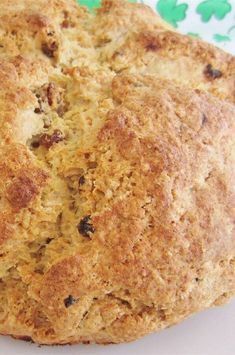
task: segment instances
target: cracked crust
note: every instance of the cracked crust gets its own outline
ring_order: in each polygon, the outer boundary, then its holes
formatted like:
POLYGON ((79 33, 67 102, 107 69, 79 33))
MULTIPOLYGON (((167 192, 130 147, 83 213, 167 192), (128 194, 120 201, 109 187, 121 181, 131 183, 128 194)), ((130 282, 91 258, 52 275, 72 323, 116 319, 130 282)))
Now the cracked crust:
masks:
POLYGON ((92 150, 96 157, 97 167, 92 177, 96 187, 94 191, 86 191, 86 199, 103 199, 91 211, 95 233, 77 254, 61 261, 47 271, 40 287, 40 299, 48 316, 61 337, 66 337, 64 329, 73 328, 71 343, 76 340, 76 332, 79 327, 81 341, 110 342, 130 341, 145 333, 163 328, 178 322, 190 314, 219 302, 234 292, 234 234, 233 223, 235 202, 232 181, 234 161, 234 107, 223 103, 203 92, 194 92, 148 76, 120 76, 113 81, 113 95, 120 105, 109 114, 108 120, 100 132, 98 143, 92 150), (112 190, 113 198, 101 197, 98 192, 107 188, 111 181, 119 186, 112 190), (69 294, 77 301, 70 308, 64 308, 64 301, 69 294), (103 173, 108 165, 112 174, 103 173), (226 169, 225 161, 230 162, 226 169), (120 165, 114 169, 117 161, 120 165), (204 123, 203 116, 208 117, 204 123), (224 151, 224 141, 227 145, 224 151), (221 225, 221 220, 227 222, 221 225))
POLYGON ((207 43, 167 30, 150 30, 146 29, 139 31, 135 30, 119 37, 106 45, 103 50, 102 55, 102 60, 107 61, 108 65, 116 72, 124 72, 152 74, 157 74, 159 78, 173 80, 178 83, 186 85, 190 87, 202 89, 210 92, 214 95, 231 102, 235 103, 235 60, 233 56, 207 43))
POLYGON ((9 61, 0 61, 0 78, 1 82, 0 97, 1 112, 0 113, 0 121, 1 125, 0 132, 1 143, 0 150, 1 155, 0 170, 0 183, 1 205, 0 212, 1 216, 0 229, 0 240, 1 244, 11 238, 14 229, 17 228, 17 217, 22 209, 30 206, 32 202, 40 192, 48 177, 48 173, 41 168, 25 146, 26 142, 37 132, 41 129, 41 124, 35 114, 29 111, 34 107, 35 101, 34 95, 31 90, 25 87, 25 82, 33 78, 34 85, 40 74, 39 82, 43 80, 43 67, 40 62, 33 63, 19 56, 9 61))
POLYGON ((96 44, 99 47, 105 46, 106 44, 117 40, 130 31, 139 31, 149 29, 172 29, 172 27, 168 24, 149 7, 143 4, 133 4, 128 2, 124 0, 118 0, 114 1, 110 0, 104 0, 101 8, 97 10, 97 14, 95 20, 93 21, 92 28, 95 34, 95 38, 96 44))
POLYGON ((1 155, 0 172, 0 333, 42 344, 105 343, 116 343, 134 340, 151 332, 160 330, 177 323, 201 310, 227 302, 235 294, 235 234, 234 230, 235 202, 234 178, 235 156, 234 57, 200 41, 193 40, 173 32, 147 7, 117 0, 105 1, 95 20, 73 1, 56 0, 18 1, 16 9, 11 0, 3 0, 0 6, 0 39, 10 44, 0 48, 0 107, 0 151, 1 155), (50 28, 58 42, 57 48, 50 40, 43 44, 50 28), (7 23, 5 16, 9 13, 16 14, 16 21, 7 23), (16 34, 10 40, 8 26, 16 34))
POLYGON ((1 3, 0 26, 0 57, 23 55, 36 59, 40 58, 54 64, 59 62, 67 64, 79 54, 77 47, 81 46, 87 48, 91 47, 91 41, 85 29, 86 23, 90 16, 85 8, 77 6, 74 0, 40 0, 36 1, 26 0, 17 1, 17 5, 13 0, 5 0, 1 3))

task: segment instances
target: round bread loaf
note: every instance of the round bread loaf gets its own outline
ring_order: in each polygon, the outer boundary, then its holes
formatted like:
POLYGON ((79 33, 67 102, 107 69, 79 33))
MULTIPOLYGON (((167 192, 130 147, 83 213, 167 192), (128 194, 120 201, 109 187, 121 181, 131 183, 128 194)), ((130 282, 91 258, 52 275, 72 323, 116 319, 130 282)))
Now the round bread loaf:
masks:
POLYGON ((43 344, 104 343, 116 343, 133 340, 179 322, 198 311, 227 302, 235 293, 235 185, 235 58, 208 44, 176 33, 146 6, 129 3, 121 0, 105 1, 95 17, 71 0, 2 0, 0 6, 0 155, 0 333, 43 344))

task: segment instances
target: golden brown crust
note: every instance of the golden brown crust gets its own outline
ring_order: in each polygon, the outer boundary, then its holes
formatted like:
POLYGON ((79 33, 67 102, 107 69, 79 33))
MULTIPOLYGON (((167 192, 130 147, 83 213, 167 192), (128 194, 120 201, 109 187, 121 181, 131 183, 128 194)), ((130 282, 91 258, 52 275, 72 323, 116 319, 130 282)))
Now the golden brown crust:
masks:
POLYGON ((17 216, 21 209, 29 207, 32 200, 39 194, 41 189, 45 184, 48 177, 48 173, 37 166, 24 147, 17 144, 11 143, 10 147, 6 148, 1 148, 0 150, 2 158, 0 165, 0 175, 1 179, 0 184, 2 212, 1 212, 0 231, 1 229, 0 238, 0 245, 11 237, 14 230, 14 223, 17 227, 17 216))
POLYGON ((96 45, 101 47, 110 42, 118 40, 121 36, 125 35, 129 30, 135 31, 139 31, 145 29, 171 29, 171 26, 162 20, 151 8, 146 5, 142 4, 133 4, 128 2, 124 0, 103 0, 101 8, 97 10, 97 15, 94 21, 93 20, 92 28, 95 34, 96 45))
POLYGON ((0 61, 0 78, 1 82, 0 99, 1 104, 0 121, 1 125, 0 132, 1 144, 0 151, 1 155, 0 172, 0 180, 1 202, 2 207, 0 227, 1 230, 0 237, 1 244, 6 241, 12 236, 17 217, 20 210, 29 206, 31 201, 38 195, 49 174, 39 168, 33 158, 22 143, 26 143, 31 137, 41 126, 33 111, 36 100, 33 93, 30 89, 25 87, 25 82, 31 83, 33 75, 34 79, 33 82, 45 80, 46 70, 40 62, 33 63, 21 57, 17 57, 9 61, 0 61), (40 79, 37 78, 40 74, 40 79))
POLYGON ((128 71, 132 73, 136 73, 140 72, 150 74, 157 74, 160 78, 172 80, 192 87, 210 91, 212 94, 235 103, 235 60, 233 56, 205 42, 167 30, 158 30, 152 31, 146 30, 129 32, 117 40, 115 39, 110 43, 106 45, 102 53, 102 60, 107 61, 110 66, 115 72, 128 71))
POLYGON ((8 1, 4 0, 1 4, 0 25, 0 41, 1 45, 0 52, 0 57, 23 55, 29 56, 36 59, 41 58, 53 63, 62 62, 69 62, 75 57, 76 53, 73 53, 74 45, 76 40, 76 45, 80 44, 82 46, 89 47, 90 43, 90 39, 82 25, 89 17, 88 13, 85 9, 76 5, 75 1, 71 0, 40 0, 38 1, 22 0, 16 4, 13 0, 8 1), (64 21, 67 21, 67 27, 64 26, 64 21), (70 48, 67 47, 68 40, 70 43, 70 48))
POLYGON ((227 302, 235 293, 235 238, 234 230, 235 202, 234 179, 235 155, 234 58, 210 45, 172 32, 148 7, 125 2, 121 0, 105 1, 95 20, 73 1, 57 0, 20 1, 4 0, 0 6, 0 39, 5 47, 1 49, 0 74, 0 124, 0 199, 0 334, 10 334, 18 339, 31 340, 42 344, 115 343, 134 340, 150 332, 166 328, 203 309, 227 302), (10 16, 15 16, 14 24, 10 16))
MULTIPOLYGON (((100 188, 103 179, 114 182, 119 172, 124 182, 128 175, 129 179, 119 187, 118 192, 112 189, 113 197, 109 201, 107 210, 100 211, 96 208, 88 212, 95 215, 92 219, 95 231, 85 250, 81 249, 77 255, 65 259, 52 267, 45 276, 40 293, 44 306, 57 327, 65 329, 77 318, 76 304, 67 309, 64 308, 64 300, 70 294, 81 303, 91 304, 85 311, 85 322, 81 319, 79 325, 84 329, 93 322, 98 308, 102 318, 102 327, 106 324, 111 342, 127 341, 151 331, 162 328, 179 321, 188 315, 216 302, 220 295, 234 291, 234 250, 234 232, 232 228, 234 213, 234 195, 231 177, 234 172, 230 170, 234 165, 234 140, 231 134, 235 128, 233 106, 224 104, 207 94, 173 86, 170 82, 159 81, 155 76, 147 77, 121 76, 116 78, 113 84, 114 96, 122 105, 109 114, 109 119, 99 134, 99 144, 95 148, 97 168, 92 176, 96 186, 100 188), (106 322, 103 306, 110 307, 110 303, 115 300, 118 307, 115 320, 110 314, 106 322), (229 147, 229 156, 223 150, 225 140, 229 147), (101 174, 108 164, 110 168, 110 174, 101 174), (222 166, 224 159, 231 161, 228 167, 222 166), (128 169, 126 173, 119 171, 120 167, 124 168, 128 164, 128 169), (107 147, 112 147, 112 155, 107 154, 107 147), (118 172, 113 165, 119 161, 118 172), (221 225, 221 220, 227 221, 226 225, 221 225), (126 197, 122 197, 125 192, 129 191, 126 197), (59 314, 61 319, 55 323, 59 314)), ((102 328, 97 333, 90 334, 93 341, 99 342, 102 336, 102 328)), ((105 196, 99 206, 105 206, 107 202, 105 196)), ((90 193, 95 197, 96 190, 90 193)))

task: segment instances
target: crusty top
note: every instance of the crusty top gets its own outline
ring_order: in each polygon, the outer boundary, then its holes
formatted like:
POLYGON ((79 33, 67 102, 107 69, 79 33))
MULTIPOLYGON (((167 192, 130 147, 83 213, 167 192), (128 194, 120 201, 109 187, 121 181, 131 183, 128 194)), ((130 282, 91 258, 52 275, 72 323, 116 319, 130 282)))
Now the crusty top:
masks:
POLYGON ((118 73, 125 71, 133 73, 157 74, 160 78, 172 80, 191 87, 206 90, 219 97, 235 103, 235 58, 229 54, 222 51, 209 44, 169 30, 150 30, 145 28, 139 31, 135 29, 117 37, 110 42, 103 46, 102 54, 102 61, 107 61, 111 69, 118 73))
POLYGON ((0 121, 1 125, 0 132, 1 141, 0 150, 1 157, 0 168, 0 183, 1 199, 0 222, 0 245, 11 236, 10 231, 14 228, 19 210, 28 207, 29 203, 35 198, 45 184, 48 176, 47 172, 42 169, 40 165, 29 151, 25 145, 30 138, 42 129, 43 123, 34 112, 34 109, 37 101, 31 90, 25 85, 32 80, 32 86, 40 85, 47 76, 45 67, 39 62, 30 63, 28 60, 18 57, 8 61, 1 60, 0 65, 0 77, 1 81, 0 98, 0 121))
POLYGON ((41 58, 50 60, 54 63, 60 62, 61 64, 71 62, 72 59, 77 59, 78 53, 83 56, 82 52, 79 47, 84 48, 89 48, 91 44, 90 38, 87 34, 86 27, 86 22, 90 16, 85 8, 77 6, 74 0, 21 0, 16 2, 13 0, 1 0, 0 25, 0 57, 22 55, 35 59, 41 58))
POLYGON ((135 339, 150 332, 168 327, 205 308, 223 303, 235 294, 235 193, 234 186, 235 154, 234 57, 210 45, 175 33, 146 6, 133 4, 120 0, 104 1, 95 19, 74 1, 56 0, 22 1, 3 0, 0 5, 0 124, 0 197, 0 333, 33 340, 45 344, 57 344, 83 342, 116 343, 135 339))

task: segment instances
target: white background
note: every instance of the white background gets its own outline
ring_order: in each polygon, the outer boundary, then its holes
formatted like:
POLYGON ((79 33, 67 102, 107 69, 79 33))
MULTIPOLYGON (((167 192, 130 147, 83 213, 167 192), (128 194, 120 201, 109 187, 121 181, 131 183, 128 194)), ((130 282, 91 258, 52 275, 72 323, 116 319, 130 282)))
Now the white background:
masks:
MULTIPOLYGON (((198 33, 203 40, 210 42, 215 45, 221 48, 230 53, 235 54, 235 27, 229 34, 228 31, 231 27, 235 25, 235 0, 228 0, 232 6, 232 11, 227 14, 223 20, 217 20, 213 15, 209 22, 201 22, 201 15, 197 14, 196 7, 204 0, 178 0, 177 4, 186 3, 189 5, 186 18, 182 21, 178 22, 178 31, 186 34, 190 32, 198 33), (218 43, 213 39, 213 35, 217 33, 223 35, 230 35, 232 41, 226 42, 222 42, 218 43)), ((156 0, 144 0, 144 3, 152 7, 155 11, 156 0)))

